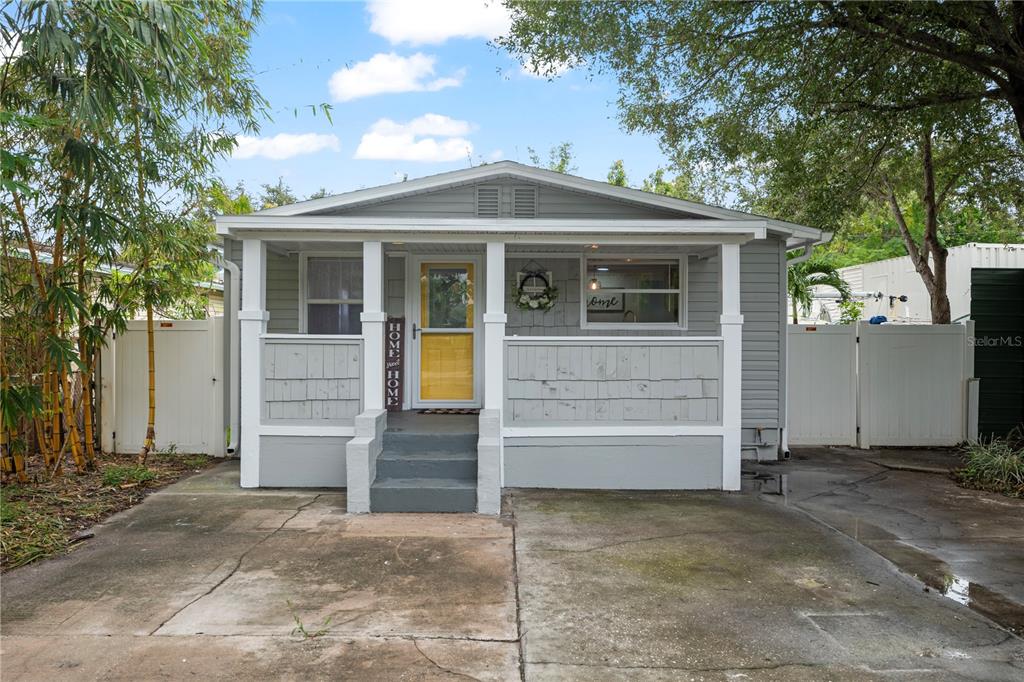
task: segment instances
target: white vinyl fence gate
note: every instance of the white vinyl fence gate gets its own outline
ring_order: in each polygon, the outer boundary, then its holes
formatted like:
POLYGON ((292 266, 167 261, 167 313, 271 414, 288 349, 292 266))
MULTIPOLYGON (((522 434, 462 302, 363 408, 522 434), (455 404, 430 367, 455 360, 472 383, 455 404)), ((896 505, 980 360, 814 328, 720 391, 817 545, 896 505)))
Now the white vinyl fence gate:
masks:
MULTIPOLYGON (((172 449, 182 453, 204 453, 216 456, 225 455, 224 398, 223 317, 202 320, 154 320, 156 404, 156 452, 172 449)), ((139 452, 146 433, 148 402, 147 338, 145 321, 131 321, 124 332, 109 339, 101 357, 101 438, 103 451, 125 453, 139 452)))
POLYGON ((976 437, 977 411, 977 380, 973 378, 973 322, 962 325, 788 325, 788 437, 790 444, 843 445, 865 448, 873 446, 950 446, 976 437))

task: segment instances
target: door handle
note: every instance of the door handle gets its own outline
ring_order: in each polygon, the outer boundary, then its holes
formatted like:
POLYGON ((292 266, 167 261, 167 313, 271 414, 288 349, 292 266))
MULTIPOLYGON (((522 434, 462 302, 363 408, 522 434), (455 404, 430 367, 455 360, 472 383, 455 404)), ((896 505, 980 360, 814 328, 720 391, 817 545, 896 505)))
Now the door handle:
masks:
POLYGON ((415 322, 412 325, 412 339, 415 340, 417 336, 417 332, 420 331, 415 322))

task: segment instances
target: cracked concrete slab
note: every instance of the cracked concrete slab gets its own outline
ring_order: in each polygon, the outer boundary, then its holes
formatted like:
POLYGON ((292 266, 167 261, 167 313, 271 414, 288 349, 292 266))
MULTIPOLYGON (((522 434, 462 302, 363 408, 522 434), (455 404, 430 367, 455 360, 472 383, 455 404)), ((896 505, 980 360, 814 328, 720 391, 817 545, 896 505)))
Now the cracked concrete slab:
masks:
POLYGON ((513 491, 510 509, 514 510, 526 677, 530 679, 839 679, 1018 679, 1024 672, 1024 647, 1019 639, 957 604, 925 592, 878 557, 797 512, 769 504, 751 495, 713 493, 522 491, 513 491))
POLYGON ((74 636, 58 647, 50 637, 5 637, 0 640, 4 680, 117 680, 132 681, 157 679, 252 680, 402 680, 469 679, 485 682, 502 682, 519 677, 517 649, 511 644, 460 640, 370 639, 350 639, 327 637, 306 640, 289 637, 130 637, 74 636))
MULTIPOLYGON (((928 592, 865 547, 795 511, 750 494, 512 491, 503 518, 453 514, 347 515, 344 492, 325 490, 240 490, 235 466, 227 464, 153 494, 144 503, 95 528, 96 536, 66 557, 19 569, 3 576, 1 649, 4 680, 197 678, 425 680, 676 680, 1006 680, 1024 675, 1024 647, 1021 640, 952 601, 928 592)), ((999 537, 993 532, 986 561, 998 559, 999 537)), ((847 475, 819 471, 823 479, 847 475)))
POLYGON ((347 515, 344 492, 293 490, 249 491, 237 488, 237 466, 227 464, 150 496, 144 503, 96 527, 94 539, 68 556, 15 571, 5 576, 2 597, 4 679, 140 679, 194 675, 222 679, 254 674, 258 678, 514 679, 520 675, 511 528, 498 519, 468 515, 347 515))

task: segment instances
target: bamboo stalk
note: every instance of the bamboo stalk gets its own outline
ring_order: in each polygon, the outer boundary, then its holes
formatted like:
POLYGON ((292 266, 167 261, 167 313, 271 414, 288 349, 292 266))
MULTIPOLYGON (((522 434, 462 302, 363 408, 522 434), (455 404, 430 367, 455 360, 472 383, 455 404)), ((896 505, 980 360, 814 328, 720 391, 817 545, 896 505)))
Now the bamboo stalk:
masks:
POLYGON ((148 455, 154 446, 155 436, 155 411, 156 407, 155 390, 155 358, 153 316, 153 308, 151 303, 147 302, 147 346, 148 368, 148 420, 145 440, 138 456, 138 464, 145 464, 148 455))
POLYGON ((86 470, 86 462, 82 450, 76 417, 74 413, 71 383, 67 372, 61 372, 60 378, 63 395, 63 410, 64 418, 67 423, 67 439, 70 443, 72 455, 77 470, 81 473, 86 470))

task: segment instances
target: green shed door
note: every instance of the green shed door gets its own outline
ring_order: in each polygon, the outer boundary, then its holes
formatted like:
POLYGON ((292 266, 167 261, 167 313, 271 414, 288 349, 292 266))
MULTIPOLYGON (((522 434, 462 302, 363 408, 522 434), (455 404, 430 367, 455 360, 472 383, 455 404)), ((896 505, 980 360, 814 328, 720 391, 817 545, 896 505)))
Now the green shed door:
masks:
POLYGON ((975 322, 975 375, 980 379, 979 412, 979 435, 984 438, 1006 435, 1010 430, 1024 422, 1024 269, 974 268, 971 275, 971 317, 975 322))

